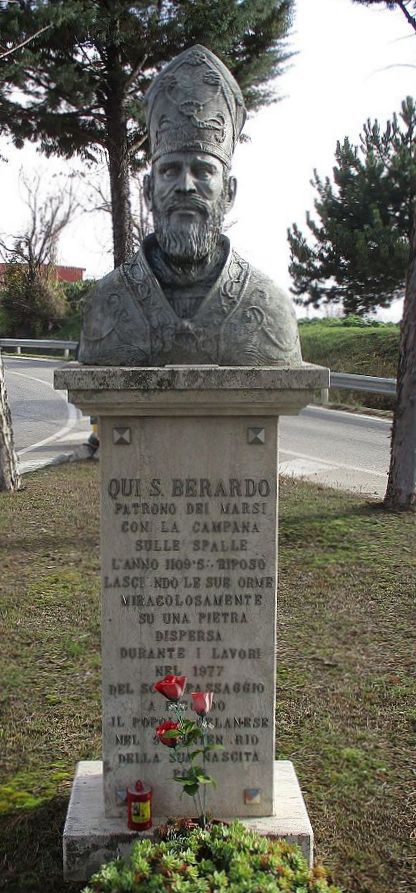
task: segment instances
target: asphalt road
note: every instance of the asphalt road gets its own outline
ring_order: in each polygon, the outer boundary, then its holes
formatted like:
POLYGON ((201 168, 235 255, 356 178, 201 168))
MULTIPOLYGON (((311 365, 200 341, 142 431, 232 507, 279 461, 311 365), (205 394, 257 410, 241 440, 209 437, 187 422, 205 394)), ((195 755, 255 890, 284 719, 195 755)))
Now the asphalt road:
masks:
MULTIPOLYGON (((316 406, 309 406, 296 417, 283 417, 280 421, 280 470, 282 474, 304 478, 344 489, 382 497, 385 491, 389 458, 390 422, 380 418, 342 412, 316 406)), ((84 444, 91 430, 89 420, 81 417, 79 412, 67 403, 65 394, 53 390, 53 371, 59 361, 6 357, 5 361, 6 379, 14 429, 15 444, 23 471, 48 463, 54 456, 72 452, 77 445, 84 444)))
POLYGON ((296 417, 281 418, 280 427, 280 474, 292 475, 335 487, 376 496, 383 497, 386 489, 389 461, 391 421, 382 418, 332 410, 317 406, 309 406, 296 417))
POLYGON ((66 393, 53 390, 53 372, 58 364, 57 360, 4 357, 6 386, 12 415, 15 448, 18 454, 21 470, 26 471, 47 464, 57 455, 71 452, 79 444, 84 443, 90 432, 89 419, 83 419, 78 410, 67 402, 66 393))

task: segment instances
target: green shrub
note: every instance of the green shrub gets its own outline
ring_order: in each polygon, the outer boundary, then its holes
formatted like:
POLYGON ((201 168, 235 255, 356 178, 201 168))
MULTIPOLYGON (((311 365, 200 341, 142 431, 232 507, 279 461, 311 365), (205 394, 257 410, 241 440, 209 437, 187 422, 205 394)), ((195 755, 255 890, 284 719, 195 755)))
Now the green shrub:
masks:
POLYGON ((97 280, 91 279, 86 279, 88 280, 73 282, 63 282, 62 285, 68 302, 72 311, 79 311, 82 306, 83 300, 85 296, 92 288, 97 280))
POLYGON ((2 325, 5 336, 20 338, 39 338, 53 332, 60 320, 64 319, 68 312, 68 305, 62 285, 56 279, 53 268, 39 269, 33 270, 29 265, 19 264, 10 264, 5 274, 0 297, 2 316, 2 325))
POLYGON ((224 893, 294 893, 340 893, 339 889, 328 883, 324 869, 319 865, 310 871, 300 849, 280 840, 271 840, 247 829, 238 821, 229 826, 221 824, 213 825, 208 829, 196 828, 188 831, 182 822, 183 831, 164 832, 167 838, 156 844, 145 838, 134 843, 128 860, 120 859, 105 865, 93 876, 83 893, 224 893))

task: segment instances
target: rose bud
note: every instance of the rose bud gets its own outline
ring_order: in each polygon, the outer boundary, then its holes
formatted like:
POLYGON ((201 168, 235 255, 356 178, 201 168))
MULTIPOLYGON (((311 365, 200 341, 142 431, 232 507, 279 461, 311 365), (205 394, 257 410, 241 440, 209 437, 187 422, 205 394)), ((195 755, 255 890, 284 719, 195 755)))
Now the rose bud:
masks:
POLYGON ((162 723, 156 728, 155 733, 159 741, 163 744, 169 747, 174 747, 177 745, 179 737, 180 737, 179 724, 169 720, 167 720, 162 723), (165 733, 175 731, 173 730, 177 730, 177 735, 167 736, 165 733))
POLYGON ((154 690, 160 693, 170 701, 178 701, 182 696, 186 687, 187 679, 185 676, 167 675, 161 680, 155 683, 154 690))
POLYGON ((194 692, 191 694, 192 700, 192 708, 197 714, 201 716, 205 716, 211 710, 213 701, 213 692, 194 692))

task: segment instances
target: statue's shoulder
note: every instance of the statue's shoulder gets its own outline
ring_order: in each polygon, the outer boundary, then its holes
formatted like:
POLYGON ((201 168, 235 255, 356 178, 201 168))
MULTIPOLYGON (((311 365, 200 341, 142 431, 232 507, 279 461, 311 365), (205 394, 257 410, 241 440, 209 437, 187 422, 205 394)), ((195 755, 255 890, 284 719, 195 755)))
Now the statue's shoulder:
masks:
POLYGON ((287 362, 291 365, 298 365, 301 361, 301 354, 297 321, 293 302, 289 294, 275 283, 270 277, 242 258, 233 250, 231 259, 233 264, 244 270, 244 286, 233 324, 236 339, 242 341, 239 349, 250 353, 257 364, 270 364, 287 362))
POLYGON ((83 307, 83 318, 78 359, 83 363, 114 364, 114 357, 120 357, 120 364, 135 360, 138 364, 147 349, 147 333, 145 321, 141 306, 140 298, 146 279, 146 271, 142 253, 140 251, 126 263, 110 272, 96 283, 86 296, 83 307), (131 345, 132 333, 140 330, 140 335, 135 341, 137 347, 136 354, 132 353, 131 345))
POLYGON ((146 277, 148 269, 144 254, 141 247, 133 257, 120 266, 111 271, 94 284, 92 288, 88 293, 85 300, 85 306, 88 307, 95 305, 97 311, 100 304, 105 303, 112 297, 116 296, 122 299, 126 297, 132 282, 141 280, 146 277))
POLYGON ((287 308, 296 320, 296 316, 293 301, 291 297, 286 290, 281 287, 268 275, 250 263, 246 261, 249 275, 249 288, 252 294, 257 289, 264 293, 264 297, 272 299, 274 304, 287 308))

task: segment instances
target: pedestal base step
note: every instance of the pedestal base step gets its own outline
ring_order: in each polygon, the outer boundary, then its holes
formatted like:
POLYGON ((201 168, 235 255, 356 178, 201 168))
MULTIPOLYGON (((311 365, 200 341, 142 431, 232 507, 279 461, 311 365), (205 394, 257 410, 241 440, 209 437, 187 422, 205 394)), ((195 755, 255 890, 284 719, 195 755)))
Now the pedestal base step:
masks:
MULTIPOLYGON (((167 817, 153 817, 153 828, 139 834, 127 829, 127 819, 107 818, 104 813, 102 761, 83 761, 78 764, 71 795, 63 836, 64 878, 66 882, 85 881, 105 862, 127 854, 136 837, 152 837, 158 825, 166 822, 167 817)), ((245 826, 267 836, 281 838, 299 846, 308 862, 312 865, 313 851, 313 832, 293 765, 290 761, 275 761, 275 804, 273 816, 241 819, 245 826)))

